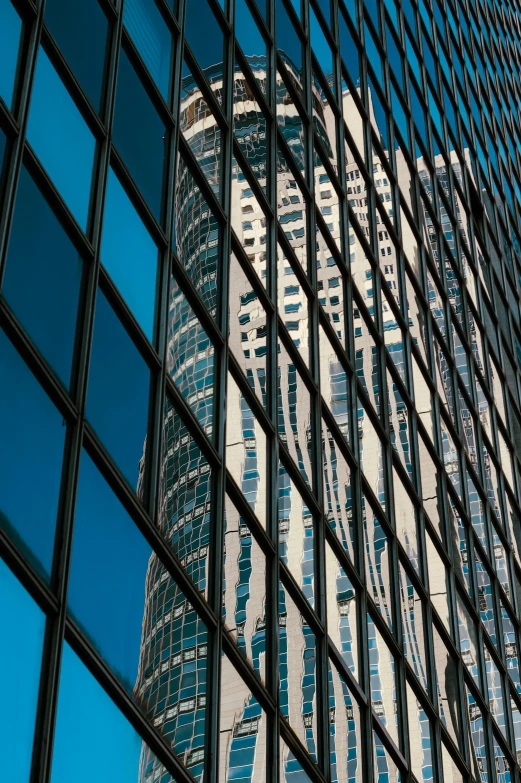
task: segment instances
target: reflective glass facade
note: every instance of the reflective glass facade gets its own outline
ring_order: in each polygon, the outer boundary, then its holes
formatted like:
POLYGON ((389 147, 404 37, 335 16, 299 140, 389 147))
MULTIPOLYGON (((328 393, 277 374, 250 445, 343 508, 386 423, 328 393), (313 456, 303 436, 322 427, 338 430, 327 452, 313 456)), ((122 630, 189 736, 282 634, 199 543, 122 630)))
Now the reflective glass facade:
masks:
POLYGON ((521 5, 508 0, 0 0, 0 627, 2 780, 18 783, 309 783, 520 783, 521 681, 518 662, 521 615, 521 5))

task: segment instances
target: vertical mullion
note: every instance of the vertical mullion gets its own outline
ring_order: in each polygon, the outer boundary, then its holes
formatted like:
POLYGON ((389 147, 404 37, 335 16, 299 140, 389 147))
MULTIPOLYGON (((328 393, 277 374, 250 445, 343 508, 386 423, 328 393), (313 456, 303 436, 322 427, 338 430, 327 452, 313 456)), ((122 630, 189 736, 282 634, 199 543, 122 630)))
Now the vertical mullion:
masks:
MULTIPOLYGON (((222 460, 220 468, 214 468, 212 478, 212 508, 211 513, 212 525, 210 551, 214 554, 210 559, 208 600, 218 620, 215 630, 209 633, 208 658, 208 683, 207 688, 209 709, 207 713, 205 765, 204 780, 210 783, 217 783, 222 774, 219 770, 220 686, 223 623, 222 618, 222 593, 226 483, 225 448, 226 440, 226 393, 228 362, 228 342, 226 338, 224 342, 216 351, 214 378, 214 443, 222 460)), ((231 186, 233 146, 233 89, 234 67, 234 33, 225 32, 225 49, 222 78, 223 110, 229 126, 221 129, 221 159, 220 163, 223 211, 227 216, 231 212, 231 186)), ((216 321, 221 332, 227 339, 228 333, 229 264, 231 245, 231 224, 229 220, 221 228, 221 248, 218 271, 220 278, 218 285, 216 321)), ((234 7, 230 2, 229 15, 232 32, 234 29, 234 7)))
MULTIPOLYGON (((316 610, 325 628, 326 618, 325 541, 323 504, 322 447, 319 342, 319 313, 317 268, 316 257, 316 205, 314 161, 314 139, 312 93, 313 87, 309 5, 309 1, 305 3, 303 16, 304 28, 308 33, 305 47, 306 81, 305 104, 308 113, 306 161, 307 182, 312 201, 307 206, 308 223, 307 242, 308 274, 313 291, 313 297, 310 303, 309 329, 310 339, 310 370, 318 392, 311 394, 311 416, 312 430, 311 443, 313 475, 313 487, 321 512, 319 517, 313 519, 315 538, 315 602, 316 610)), ((317 761, 327 779, 330 775, 329 769, 328 649, 326 633, 316 637, 316 692, 315 699, 317 718, 317 761)))
POLYGON ((278 549, 279 535, 278 512, 278 429, 277 424, 278 402, 278 347, 277 324, 278 302, 277 188, 277 156, 276 91, 277 87, 276 40, 276 12, 277 0, 268 0, 268 22, 273 42, 269 49, 269 67, 267 76, 268 100, 274 120, 269 120, 268 148, 267 195, 275 216, 270 219, 267 234, 267 291, 274 306, 273 312, 268 315, 267 344, 267 412, 274 425, 274 433, 268 436, 267 473, 267 530, 275 545, 275 553, 266 562, 266 625, 267 675, 266 684, 276 706, 275 713, 268 719, 267 780, 278 783, 281 767, 279 763, 280 747, 280 711, 279 634, 279 566, 278 549))
MULTIPOLYGON (((76 363, 74 385, 76 393, 79 416, 74 426, 70 426, 67 432, 64 459, 67 469, 62 481, 51 582, 58 598, 59 611, 57 616, 48 621, 44 643, 42 671, 35 732, 35 744, 31 772, 31 783, 47 783, 51 777, 53 747, 57 710, 60 672, 67 608, 67 597, 76 494, 83 437, 88 371, 96 295, 99 273, 99 253, 103 208, 110 153, 110 129, 112 120, 118 55, 121 38, 121 13, 113 23, 110 45, 110 53, 107 57, 109 72, 106 85, 104 113, 109 133, 103 141, 98 141, 92 181, 89 228, 96 254, 92 263, 85 268, 82 286, 83 306, 78 319, 78 347, 79 359, 76 363)), ((42 25, 45 4, 43 0, 39 12, 39 33, 42 25)))

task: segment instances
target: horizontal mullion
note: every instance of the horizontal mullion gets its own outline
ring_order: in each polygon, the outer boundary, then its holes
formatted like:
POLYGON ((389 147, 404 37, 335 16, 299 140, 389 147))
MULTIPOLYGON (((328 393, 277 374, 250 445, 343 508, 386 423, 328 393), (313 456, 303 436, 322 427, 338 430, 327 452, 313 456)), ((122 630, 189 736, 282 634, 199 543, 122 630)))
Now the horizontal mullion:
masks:
POLYGON ((277 148, 284 153, 284 159, 290 170, 291 174, 297 182, 298 186, 304 197, 305 206, 307 207, 313 200, 313 195, 306 180, 297 165, 287 142, 278 125, 277 126, 277 148))
POLYGON ((163 228, 153 213, 132 176, 123 159, 112 141, 110 152, 109 168, 113 168, 117 175, 123 182, 126 190, 130 190, 131 194, 131 201, 136 208, 158 248, 162 251, 168 244, 165 232, 163 228))
POLYGON ((305 772, 312 782, 319 783, 327 783, 327 779, 324 776, 318 765, 312 758, 309 753, 292 727, 287 717, 280 713, 280 733, 281 737, 305 772))
POLYGON ((316 638, 324 638, 326 634, 324 626, 316 614, 313 608, 306 598, 292 573, 287 565, 286 565, 279 556, 279 566, 280 580, 284 590, 288 593, 304 620, 309 626, 316 638))
POLYGON ((236 160, 246 177, 246 179, 267 219, 273 220, 275 216, 274 212, 256 178, 251 170, 249 162, 244 154, 238 141, 234 133, 233 140, 233 154, 236 160))
POLYGON ((136 73, 153 105, 161 119, 167 127, 167 132, 175 123, 175 119, 166 101, 145 64, 140 53, 140 52, 123 23, 121 31, 121 46, 129 58, 136 73))
POLYGON ((265 311, 267 316, 274 316, 276 309, 270 298, 265 286, 263 285, 247 255, 245 249, 233 228, 231 231, 231 250, 236 256, 241 268, 258 297, 265 311))
POLYGON ((295 485, 306 505, 314 518, 320 517, 321 513, 321 509, 313 492, 308 486, 295 463, 286 445, 279 436, 278 441, 279 457, 291 479, 295 485))
POLYGON ((281 224, 277 221, 276 227, 277 241, 290 263, 292 270, 295 275, 307 298, 310 303, 314 301, 315 295, 313 288, 307 274, 307 270, 301 265, 295 255, 292 247, 284 232, 281 224))
MULTIPOLYGON (((48 584, 35 570, 23 552, 22 546, 17 545, 17 532, 13 526, 13 541, 4 529, 0 527, 0 556, 28 592, 41 608, 46 615, 57 615, 60 608, 59 601, 48 584)), ((23 545, 21 538, 19 542, 23 545)))
POLYGON ((345 662, 343 655, 339 651, 328 635, 328 656, 353 695, 359 706, 367 707, 369 704, 369 699, 363 690, 345 662))
POLYGON ((257 396, 250 386, 242 368, 232 352, 230 351, 228 355, 228 368, 255 417, 259 422, 266 437, 274 437, 276 433, 275 427, 257 396))
MULTIPOLYGON (((205 101, 209 106, 216 121, 217 126, 222 130, 231 131, 229 122, 218 99, 215 95, 207 79, 189 45, 185 39, 183 53, 183 57, 187 64, 192 75, 195 79, 198 89, 201 93, 205 101)), ((224 88, 224 74, 223 76, 223 90, 224 88)))
POLYGON ((99 277, 98 283, 99 287, 107 298, 115 312, 127 331, 131 336, 132 340, 149 367, 153 372, 157 372, 161 367, 161 361, 155 349, 146 336, 137 320, 102 264, 100 264, 99 277))
POLYGON ((68 423, 73 424, 78 420, 79 414, 76 406, 61 384, 54 375, 10 310, 4 299, 0 295, 0 324, 13 344, 40 384, 68 423))
POLYGON ((181 131, 178 137, 178 153, 182 158, 189 170, 190 174, 196 183, 214 216, 221 226, 226 226, 228 222, 228 217, 219 201, 208 183, 198 162, 191 148, 181 131))
POLYGON ((210 339, 216 351, 223 348, 225 344, 225 340, 215 320, 208 311, 199 294, 190 276, 176 253, 172 252, 170 257, 171 259, 171 273, 175 279, 188 303, 210 339))
POLYGON ((197 614, 207 627, 209 631, 215 630, 219 621, 195 584, 188 575, 171 547, 161 535, 157 527, 147 513, 130 487, 109 458, 91 427, 86 422, 84 434, 84 445, 88 453, 123 506, 161 561, 164 567, 192 605, 197 614))
POLYGON ((251 508, 239 486, 227 468, 225 483, 225 489, 231 500, 246 523, 256 542, 259 546, 267 559, 277 557, 277 549, 276 545, 271 539, 251 508))
POLYGON ((49 176, 30 145, 26 140, 22 155, 22 164, 27 167, 31 176, 35 179, 39 189, 43 190, 45 197, 74 246, 85 260, 93 260, 95 253, 92 245, 72 214, 52 180, 49 176))
MULTIPOLYGON (((265 712, 270 716, 275 716, 277 709, 276 705, 265 686, 256 674, 254 670, 243 656, 230 634, 225 629, 222 635, 222 646, 223 650, 234 666, 241 678, 250 690, 265 712)), ((229 685, 229 682, 223 685, 229 685)))
POLYGON ((201 426, 197 418, 174 382, 167 373, 166 378, 166 391, 167 399, 171 401, 176 412, 180 416, 181 420, 203 455, 210 465, 212 469, 220 469, 222 466, 222 459, 216 450, 215 446, 201 426))
POLYGON ((277 333, 292 362, 296 367, 300 376, 309 392, 313 395, 319 393, 317 384, 313 378, 309 369, 305 361, 291 338, 286 326, 279 314, 277 321, 277 333))
POLYGON ((20 127, 17 121, 2 98, 0 96, 0 126, 5 132, 8 139, 18 136, 20 133, 20 127))
POLYGON ((373 728, 383 742, 387 751, 398 768, 406 773, 410 770, 409 766, 405 758, 386 728, 383 725, 374 708, 371 705, 371 713, 373 728))
POLYGON ((269 122, 274 122, 276 118, 273 114, 272 110, 262 90, 257 83, 254 72, 249 64, 246 56, 243 52, 237 40, 234 49, 235 60, 240 67, 247 80, 249 89, 253 94, 254 100, 258 105, 262 113, 269 122))
POLYGON ((87 125, 97 140, 102 140, 106 139, 108 134, 104 124, 91 104, 58 46, 48 29, 44 21, 42 25, 42 30, 40 44, 43 48, 57 71, 61 80, 74 101, 87 125))

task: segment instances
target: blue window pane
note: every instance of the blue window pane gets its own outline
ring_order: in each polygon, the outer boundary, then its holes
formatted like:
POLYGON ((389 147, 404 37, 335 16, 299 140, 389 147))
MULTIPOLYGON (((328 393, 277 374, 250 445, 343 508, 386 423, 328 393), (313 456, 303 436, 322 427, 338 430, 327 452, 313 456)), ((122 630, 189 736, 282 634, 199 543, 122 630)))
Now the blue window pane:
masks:
POLYGON ((0 0, 0 96, 10 109, 12 103, 13 93, 18 57, 18 53, 22 24, 20 17, 9 0, 0 0))
POLYGON ((59 46, 78 81, 95 108, 99 111, 100 105, 108 24, 105 16, 96 0, 82 0, 82 2, 70 2, 70 0, 46 0, 44 19, 49 29, 59 46))
POLYGON ((34 343, 67 387, 70 379, 82 269, 82 261, 62 227, 26 169, 22 167, 17 196, 2 293, 8 304, 34 343))
POLYGON ((71 570, 68 599, 70 611, 96 647, 130 692, 134 689, 138 673, 146 578, 151 548, 110 488, 88 455, 84 451, 81 461, 78 494, 74 527, 71 570))
POLYGON ((158 250, 151 237, 114 172, 110 168, 107 189, 102 240, 101 255, 102 262, 131 309, 148 338, 152 341, 154 320, 154 305, 156 290, 158 250))
POLYGON ((150 371, 146 364, 104 295, 100 290, 97 297, 87 403, 87 416, 102 442, 106 447, 120 470, 133 488, 137 488, 140 461, 143 456, 147 426, 150 371))
POLYGON ((141 751, 144 744, 136 732, 99 684, 69 646, 65 643, 63 651, 51 780, 55 783, 87 783, 106 778, 112 783, 136 783, 140 780, 139 767, 141 751))
POLYGON ((62 418, 4 333, 0 331, 0 378, 4 379, 0 386, 0 431, 2 435, 2 446, 0 450, 0 524, 43 576, 48 578, 51 568, 65 434, 65 426, 62 418))
POLYGON ((194 54, 201 68, 205 69, 222 64, 224 41, 222 31, 206 0, 192 0, 186 4, 185 33, 186 39, 194 54))
POLYGON ((43 49, 39 49, 29 117, 27 136, 28 140, 79 224, 84 230, 87 223, 95 145, 95 139, 43 49))
POLYGON ((122 49, 119 65, 113 131, 113 140, 131 174, 157 219, 160 215, 163 174, 165 127, 124 51, 122 49))
POLYGON ((30 771, 43 642, 45 619, 42 612, 4 562, 0 560, 0 620, 4 635, 4 643, 0 645, 0 668, 3 673, 2 682, 2 710, 0 720, 0 752, 2 756, 2 779, 14 783, 28 783, 30 771), (19 643, 5 643, 8 638, 17 639, 19 643))
POLYGON ((125 0, 124 9, 124 23, 143 60, 164 98, 168 101, 172 48, 172 36, 154 1, 155 0, 125 0))

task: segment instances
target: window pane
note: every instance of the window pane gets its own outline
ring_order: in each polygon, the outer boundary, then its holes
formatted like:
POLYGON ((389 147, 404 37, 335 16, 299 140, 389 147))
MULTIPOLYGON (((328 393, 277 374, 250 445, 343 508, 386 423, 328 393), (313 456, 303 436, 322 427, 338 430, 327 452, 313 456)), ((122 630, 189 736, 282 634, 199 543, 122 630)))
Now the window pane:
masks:
POLYGON ((9 0, 0 0, 0 96, 10 109, 12 103, 13 93, 22 23, 18 14, 9 0))
POLYGON ((0 430, 2 434, 2 447, 0 451, 0 525, 11 537, 40 573, 47 579, 51 569, 65 434, 64 422, 61 416, 4 334, 0 331, 0 377, 10 382, 0 384, 0 430))
POLYGON ((212 431, 214 366, 214 347, 175 279, 171 276, 168 337, 167 350, 167 371, 196 415, 199 422, 211 438, 212 431))
POLYGON ((266 779, 266 767, 267 749, 266 745, 267 717, 258 701, 225 655, 221 656, 221 697, 220 720, 220 756, 222 765, 220 779, 221 783, 263 783, 266 779))
MULTIPOLYGON (((186 4, 185 36, 200 66, 204 70, 223 62, 223 47, 224 41, 222 31, 215 18, 206 0, 192 0, 186 4)), ((210 73, 207 77, 211 80, 210 73)))
POLYGON ((114 172, 111 167, 109 171, 106 198, 101 253, 102 262, 126 301, 146 335, 152 342, 154 321, 154 309, 158 260, 158 249, 114 172))
POLYGON ((84 91, 97 111, 100 107, 102 82, 105 57, 108 22, 97 0, 84 0, 78 3, 72 3, 68 0, 46 0, 44 20, 84 91))
POLYGON ((164 98, 168 102, 172 45, 172 36, 156 5, 154 0, 126 0, 124 7, 124 23, 132 39, 164 98))
POLYGON ((168 398, 164 409, 163 434, 161 460, 159 528, 170 543, 181 563, 200 591, 206 595, 210 530, 211 492, 211 472, 210 467, 168 398))
POLYGON ((28 140, 79 224, 85 230, 87 223, 95 145, 94 138, 44 50, 40 47, 35 74, 27 133, 28 140))
MULTIPOLYGON (((65 644, 63 653, 51 779, 52 783, 70 783, 73 768, 75 783, 91 783, 98 778, 102 769, 110 770, 110 783, 128 783, 140 780, 148 782, 147 772, 161 766, 148 747, 69 646, 65 644), (140 764, 141 755, 150 762, 140 764)), ((161 783, 173 783, 173 779, 168 775, 160 777, 161 783)))
POLYGON ((87 416, 101 440, 132 487, 137 488, 141 460, 144 454, 147 426, 150 371, 103 293, 99 290, 97 299, 87 401, 87 416))
POLYGON ((29 783, 31 761, 38 692, 45 621, 44 615, 3 561, 0 561, 0 620, 5 633, 15 633, 15 629, 23 629, 23 643, 1 644, 0 649, 0 667, 4 675, 2 685, 2 700, 3 706, 0 722, 0 750, 2 754, 2 777, 14 783, 29 783))
POLYGON ((33 342, 67 387, 70 380, 82 270, 82 260, 40 191, 25 168, 22 167, 18 188, 16 204, 2 289, 3 296, 33 342))
MULTIPOLYGON (((69 605, 71 612, 127 689, 134 695, 147 717, 166 737, 177 753, 190 755, 204 746, 206 662, 207 638, 206 629, 166 569, 150 547, 88 456, 84 452, 81 466, 77 509, 75 521, 69 593, 69 605)), ((193 763, 201 766, 203 760, 194 756, 193 763)), ((145 749, 146 761, 150 761, 150 751, 145 749)))
POLYGON ((307 621, 280 582, 279 587, 279 605, 280 707, 282 715, 287 719, 310 754, 315 758, 316 748, 317 720, 316 705, 316 641, 315 636, 307 621))
POLYGON ((147 570, 151 562, 151 547, 141 534, 88 455, 83 452, 81 460, 77 502, 74 528, 68 600, 70 610, 101 654, 115 671, 128 689, 132 693, 138 672, 147 570))
POLYGON ((223 619, 242 653, 247 658, 254 669, 264 678, 266 624, 265 619, 266 584, 266 559, 249 528, 227 495, 226 497, 225 514, 224 579, 223 592, 223 619))
POLYGON ((119 64, 113 130, 113 140, 131 174, 156 218, 160 219, 163 173, 164 149, 166 129, 125 52, 122 49, 119 64))
POLYGON ((246 499, 262 525, 266 524, 266 498, 267 486, 266 463, 266 436, 242 393, 230 373, 228 372, 226 442, 226 460, 227 468, 243 493, 246 499))

